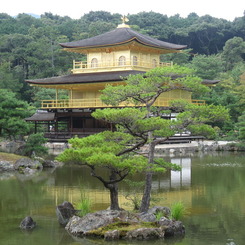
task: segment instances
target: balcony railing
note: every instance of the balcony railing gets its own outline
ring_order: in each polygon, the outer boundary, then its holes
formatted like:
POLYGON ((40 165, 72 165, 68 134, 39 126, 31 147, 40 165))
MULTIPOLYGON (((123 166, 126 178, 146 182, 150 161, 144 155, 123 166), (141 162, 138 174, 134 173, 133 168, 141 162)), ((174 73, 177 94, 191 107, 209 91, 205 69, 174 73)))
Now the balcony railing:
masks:
MULTIPOLYGON (((67 99, 51 100, 45 100, 41 101, 41 108, 44 109, 73 109, 84 108, 82 109, 89 108, 105 108, 114 107, 110 105, 107 105, 104 103, 98 98, 99 99, 75 99, 71 100, 67 99)), ((168 98, 164 99, 162 98, 158 98, 156 102, 155 101, 154 106, 165 107, 169 107, 170 103, 170 101, 176 100, 176 98, 168 98)), ((186 100, 188 101, 195 104, 200 105, 205 105, 205 101, 203 100, 186 100)), ((122 103, 115 107, 131 107, 135 106, 134 104, 122 103)), ((142 105, 137 105, 140 106, 142 105)))
POLYGON ((89 63, 85 61, 77 61, 73 60, 73 68, 72 72, 75 73, 95 72, 106 71, 129 70, 135 69, 136 70, 146 71, 153 68, 158 67, 172 66, 173 64, 172 62, 168 63, 164 62, 149 62, 142 60, 136 60, 138 61, 132 60, 126 60, 122 62, 118 61, 114 61, 100 62, 89 63))

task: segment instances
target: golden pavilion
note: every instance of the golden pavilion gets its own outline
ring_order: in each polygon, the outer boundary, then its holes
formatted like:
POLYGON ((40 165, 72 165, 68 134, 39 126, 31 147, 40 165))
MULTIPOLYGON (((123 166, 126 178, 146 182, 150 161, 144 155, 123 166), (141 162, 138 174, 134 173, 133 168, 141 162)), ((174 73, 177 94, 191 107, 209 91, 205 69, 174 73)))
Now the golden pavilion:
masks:
MULTIPOLYGON (((73 61, 73 68, 70 75, 60 76, 42 79, 29 80, 25 81, 32 86, 37 86, 47 88, 51 88, 56 90, 56 97, 52 100, 45 100, 41 101, 41 108, 31 117, 25 120, 35 122, 35 132, 39 124, 47 124, 46 137, 55 140, 64 140, 72 137, 76 135, 81 137, 104 130, 112 127, 94 119, 90 114, 96 109, 110 107, 100 100, 101 90, 108 84, 118 85, 124 83, 124 78, 132 74, 144 73, 154 67, 171 66, 173 63, 162 63, 159 55, 177 52, 187 47, 184 45, 180 45, 161 41, 137 32, 130 28, 125 22, 125 18, 123 18, 123 23, 113 30, 94 37, 72 42, 60 43, 65 51, 78 53, 87 56, 87 61, 73 61), (59 99, 59 91, 66 90, 68 93, 68 99, 59 99)), ((178 89, 162 94, 155 103, 156 106, 164 107, 168 107, 169 101, 177 99, 185 99, 191 102, 191 92, 178 89)), ((201 103, 201 101, 195 101, 195 103, 201 103)))

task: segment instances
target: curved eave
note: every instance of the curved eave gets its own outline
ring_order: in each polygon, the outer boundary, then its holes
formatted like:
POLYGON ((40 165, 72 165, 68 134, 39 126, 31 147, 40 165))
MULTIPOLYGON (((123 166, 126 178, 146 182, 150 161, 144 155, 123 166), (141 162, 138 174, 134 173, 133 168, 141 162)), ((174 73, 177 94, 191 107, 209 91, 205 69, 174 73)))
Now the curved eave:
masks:
POLYGON ((73 74, 48 78, 42 79, 26 80, 26 82, 33 86, 53 87, 63 85, 85 84, 112 82, 122 81, 123 77, 127 77, 129 75, 133 75, 141 73, 145 73, 144 72, 138 71, 134 71, 130 70, 132 71, 108 72, 103 72, 84 74, 73 74))
POLYGON ((61 46, 67 50, 73 51, 78 50, 83 50, 116 47, 122 45, 126 45, 132 42, 138 43, 145 47, 157 49, 162 50, 167 50, 171 51, 184 49, 188 46, 171 43, 156 39, 146 35, 139 33, 135 31, 130 28, 119 28, 114 30, 104 33, 100 35, 89 38, 71 42, 64 43, 60 43, 61 46))
POLYGON ((130 45, 134 42, 138 43, 143 48, 151 48, 158 52, 159 53, 165 53, 178 52, 183 49, 187 47, 187 45, 179 45, 179 47, 173 48, 165 47, 156 45, 152 45, 143 42, 137 38, 132 38, 132 39, 122 42, 118 43, 101 45, 88 46, 84 47, 84 46, 71 47, 67 46, 63 46, 65 51, 71 52, 82 53, 87 53, 89 49, 90 51, 100 49, 108 49, 112 48, 115 49, 118 47, 127 46, 125 45, 130 45))

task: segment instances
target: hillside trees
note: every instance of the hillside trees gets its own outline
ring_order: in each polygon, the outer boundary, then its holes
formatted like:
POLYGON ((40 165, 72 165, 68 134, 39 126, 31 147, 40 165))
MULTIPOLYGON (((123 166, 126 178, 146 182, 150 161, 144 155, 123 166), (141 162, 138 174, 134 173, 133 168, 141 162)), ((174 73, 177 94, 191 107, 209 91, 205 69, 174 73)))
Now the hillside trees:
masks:
POLYGON ((204 55, 196 55, 192 60, 188 66, 192 67, 195 71, 195 74, 200 77, 204 79, 208 79, 212 80, 213 79, 217 79, 219 76, 224 70, 224 66, 223 61, 220 56, 221 55, 208 55, 210 56, 204 55))
POLYGON ((18 99, 17 99, 14 93, 4 89, 0 89, 0 136, 7 137, 12 138, 10 139, 15 139, 19 136, 23 136, 27 134, 28 131, 29 133, 29 128, 28 124, 23 120, 30 115, 29 105, 25 102, 18 99))
POLYGON ((227 40, 223 49, 222 56, 223 59, 225 63, 225 67, 227 71, 230 70, 232 70, 235 66, 235 65, 239 63, 244 62, 245 48, 245 41, 240 37, 234 37, 231 39, 227 40))

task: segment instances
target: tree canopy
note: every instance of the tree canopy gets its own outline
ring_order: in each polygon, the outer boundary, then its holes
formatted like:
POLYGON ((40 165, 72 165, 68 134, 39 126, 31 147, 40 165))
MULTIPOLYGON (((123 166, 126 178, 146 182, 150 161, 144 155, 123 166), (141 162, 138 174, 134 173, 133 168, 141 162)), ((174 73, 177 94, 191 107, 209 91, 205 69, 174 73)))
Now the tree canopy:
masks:
POLYGON ((118 198, 118 188, 117 183, 124 179, 128 174, 137 171, 143 171, 146 173, 145 186, 140 208, 141 213, 147 211, 150 205, 150 201, 152 181, 152 176, 155 171, 159 171, 163 172, 166 168, 177 168, 161 159, 156 158, 154 154, 156 144, 163 142, 176 133, 187 129, 195 133, 204 133, 208 135, 215 134, 212 125, 207 124, 216 121, 228 120, 229 116, 227 110, 221 106, 198 106, 182 101, 173 102, 173 107, 180 112, 176 121, 167 120, 162 117, 166 112, 158 109, 153 106, 158 97, 168 91, 174 90, 179 88, 199 92, 208 90, 205 86, 201 84, 202 80, 192 74, 194 72, 186 67, 175 66, 174 67, 156 68, 143 75, 129 75, 125 81, 125 85, 113 86, 108 85, 103 91, 102 100, 106 103, 112 105, 117 105, 122 102, 134 103, 135 107, 131 108, 103 109, 97 110, 91 114, 95 119, 111 123, 117 127, 114 132, 107 131, 81 139, 76 138, 69 141, 72 145, 70 149, 61 154, 58 159, 65 162, 71 161, 86 165, 90 167, 92 176, 97 178, 110 190, 111 198, 111 209, 119 209, 118 198), (107 181, 100 175, 96 168, 103 167, 110 171, 107 181), (138 149, 146 145, 148 149, 143 156, 138 149))
POLYGON ((28 103, 24 101, 17 99, 14 93, 4 89, 0 89, 0 135, 2 136, 6 136, 14 139, 18 136, 22 136, 26 134, 27 133, 29 129, 28 124, 23 119, 30 115, 30 110, 28 103))

